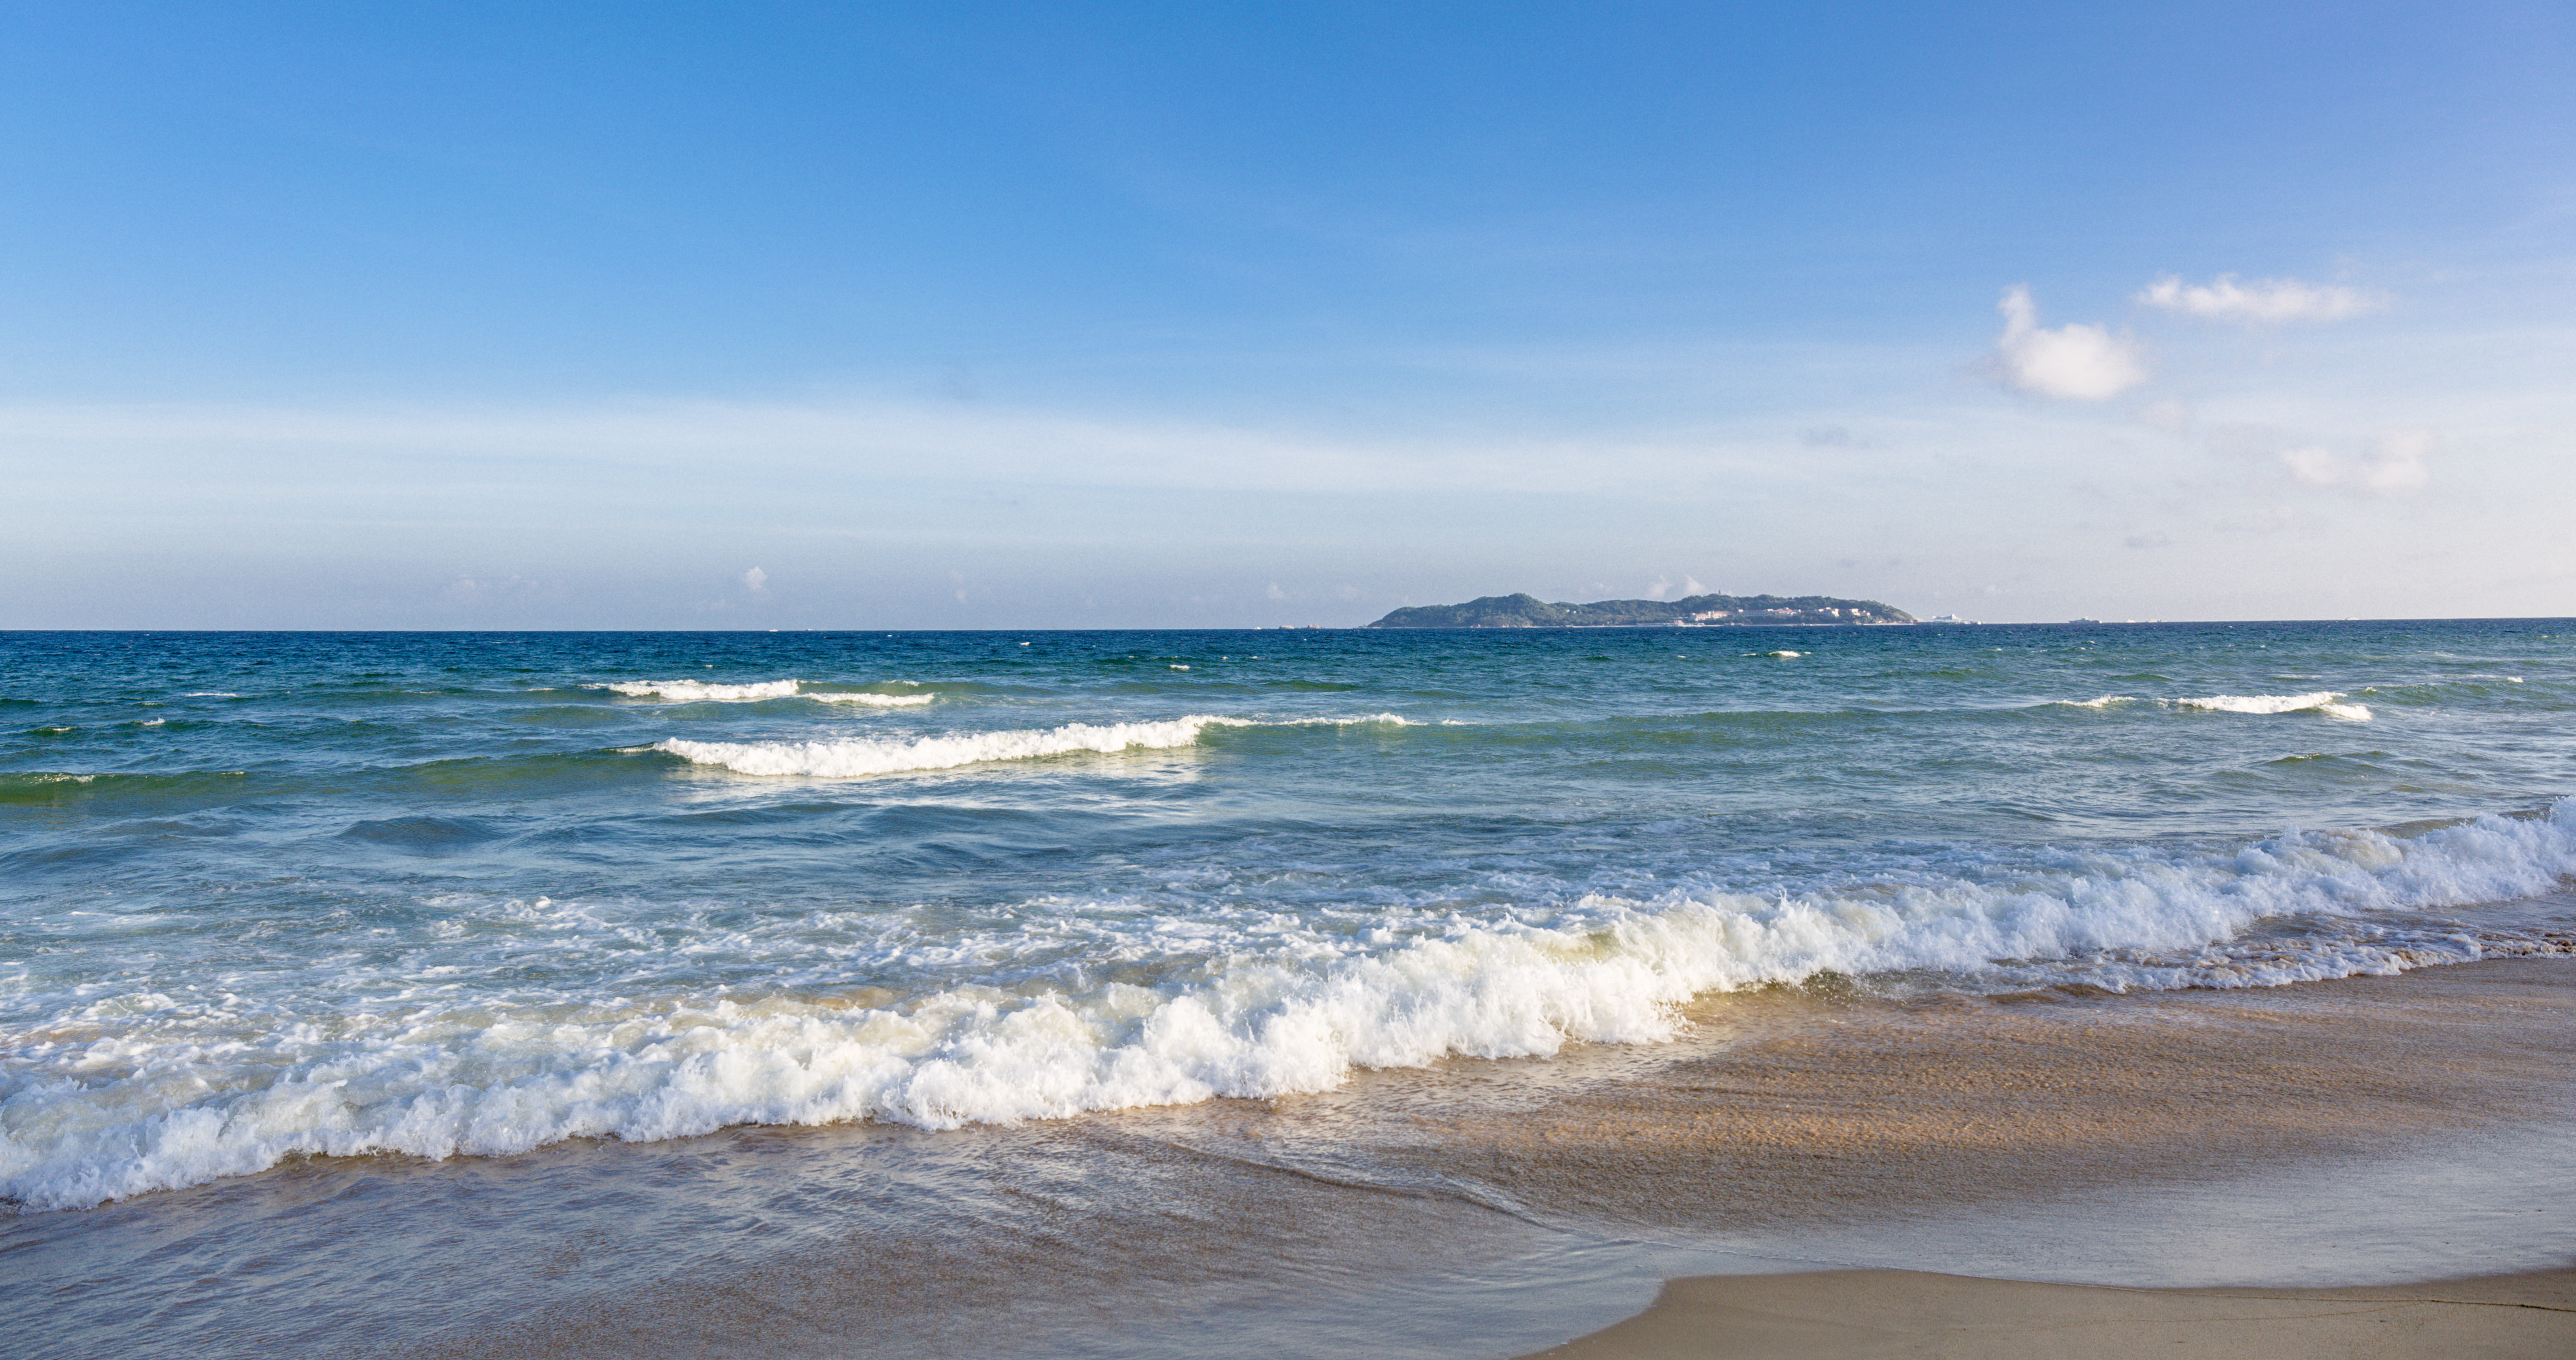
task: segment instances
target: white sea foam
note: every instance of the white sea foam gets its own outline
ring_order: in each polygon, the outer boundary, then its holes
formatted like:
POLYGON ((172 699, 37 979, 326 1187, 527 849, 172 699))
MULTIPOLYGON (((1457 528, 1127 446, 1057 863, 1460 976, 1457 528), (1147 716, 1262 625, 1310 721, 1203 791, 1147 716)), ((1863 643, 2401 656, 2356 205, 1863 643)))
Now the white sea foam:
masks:
MULTIPOLYGON (((1472 922, 1436 906, 1389 913, 1378 927, 1353 931, 1192 909, 1161 919, 1098 921, 1094 981, 1012 990, 966 981, 861 1009, 781 998, 460 1002, 428 989, 352 1013, 301 1017, 242 1012, 192 1047, 152 1042, 138 1024, 189 1025, 218 1003, 151 993, 93 999, 41 1029, 5 1035, 17 1073, 0 1104, 0 1195, 34 1208, 69 1207, 261 1169, 294 1154, 505 1154, 576 1136, 669 1139, 740 1123, 804 1124, 870 1118, 936 1129, 1122 1107, 1327 1090, 1359 1068, 1421 1065, 1452 1054, 1494 1057, 1553 1054, 1569 1042, 1653 1043, 1677 1035, 1682 1002, 1706 992, 1816 976, 1933 969, 2004 981, 2088 978, 2113 986, 2258 985, 2564 947, 2549 940, 2424 927, 2401 937, 2367 912, 2466 905, 2548 891, 2576 867, 2576 798, 2535 819, 2492 817, 2403 840, 2369 832, 2288 834, 2230 852, 2081 851, 1974 872, 1927 869, 1917 880, 1777 896, 1685 889, 1646 899, 1592 895, 1551 914, 1472 922), (2248 937, 2249 926, 2286 915, 2313 921, 2290 945, 2248 937), (1120 958, 1151 963, 1114 977, 1120 958)), ((961 958, 1000 956, 1019 935, 952 942, 961 958)))
MULTIPOLYGON (((2365 705, 2335 702, 2345 696, 2340 693, 2323 691, 2294 695, 2220 695, 2152 701, 2162 705, 2186 710, 2261 715, 2314 712, 2349 721, 2370 721, 2373 715, 2365 705)), ((2089 700, 2058 700, 2049 702, 2055 706, 2101 710, 2142 701, 2138 696, 2105 695, 2089 700)))
POLYGON ((2177 699, 2178 706, 2196 710, 2258 715, 2270 715, 2312 711, 2346 721, 2370 721, 2373 715, 2365 705, 2334 702, 2344 697, 2340 692, 2318 691, 2292 695, 2219 695, 2177 699))
POLYGON ((1193 745, 1208 727, 1232 727, 1388 724, 1407 725, 1408 720, 1389 712, 1358 717, 1325 717, 1270 721, 1198 715, 1163 721, 1098 724, 1074 723, 1048 729, 1012 729, 921 737, 839 738, 809 741, 715 742, 669 739, 641 749, 667 752, 698 764, 713 765, 752 775, 846 778, 947 769, 988 762, 1021 760, 1080 752, 1115 753, 1133 749, 1170 749, 1193 745))
POLYGON ((613 682, 595 686, 628 697, 665 699, 682 702, 739 702, 791 697, 798 693, 800 682, 794 679, 736 684, 718 683, 683 679, 667 681, 635 681, 613 682))
POLYGON ((656 698, 679 702, 749 702, 798 696, 823 702, 882 707, 907 707, 931 704, 937 696, 930 693, 895 695, 860 692, 810 692, 796 679, 734 684, 681 679, 668 681, 624 681, 586 686, 638 698, 656 698))
POLYGON ((1018 760, 1084 751, 1111 753, 1134 749, 1165 749, 1192 745, 1207 726, 1226 724, 1231 720, 1206 716, 1191 716, 1169 721, 1103 724, 1074 723, 1050 729, 1019 729, 912 738, 851 738, 810 741, 709 742, 673 739, 656 743, 653 749, 678 755, 695 763, 720 766, 745 774, 843 778, 952 768, 991 761, 1018 760))

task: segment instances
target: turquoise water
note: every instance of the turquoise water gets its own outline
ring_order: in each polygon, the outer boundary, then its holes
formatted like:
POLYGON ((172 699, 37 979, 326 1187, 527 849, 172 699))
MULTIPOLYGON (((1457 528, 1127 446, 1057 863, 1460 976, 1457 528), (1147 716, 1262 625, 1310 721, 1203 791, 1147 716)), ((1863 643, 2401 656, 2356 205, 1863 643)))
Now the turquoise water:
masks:
POLYGON ((586 1135, 662 1140, 734 1125, 879 1121, 927 1128, 1332 1087, 1355 1069, 1668 1039, 1693 994, 1837 972, 1883 990, 2251 986, 2570 948, 2576 825, 2576 621, 1424 633, 1331 631, 967 634, 7 634, 0 645, 0 1197, 25 1210, 75 1208, 259 1171, 292 1156, 506 1154, 586 1135))

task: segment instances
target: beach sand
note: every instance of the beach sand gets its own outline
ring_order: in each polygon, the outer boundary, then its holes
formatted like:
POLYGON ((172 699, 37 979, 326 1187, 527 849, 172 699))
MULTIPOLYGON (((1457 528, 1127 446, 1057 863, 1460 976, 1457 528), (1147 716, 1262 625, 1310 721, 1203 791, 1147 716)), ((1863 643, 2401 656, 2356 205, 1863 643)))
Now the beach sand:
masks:
POLYGON ((1386 1160, 1490 1185, 1529 1212, 1623 1228, 1735 1229, 1864 1221, 1999 1202, 2036 1203, 2135 1184, 2254 1177, 2294 1164, 2378 1156, 2478 1129, 2563 1118, 2576 1108, 2576 959, 2500 960, 2295 986, 2106 996, 2035 993, 1994 1000, 1932 995, 1906 1004, 1807 990, 1712 997, 1699 1010, 1705 1035, 1643 1079, 1605 1079, 1523 1101, 1413 1113, 1417 1136, 1384 1126, 1364 1133, 1386 1160))
POLYGON ((2395 1288, 2146 1290, 1978 1279, 1881 1269, 1672 1280, 1647 1312, 1539 1355, 1566 1360, 1861 1360, 1865 1357, 1957 1357, 1961 1360, 2133 1360, 2326 1360, 2330 1357, 2412 1360, 2576 1356, 2576 1269, 2395 1288))
MULTIPOLYGON (((2040 1203, 2128 1184, 2252 1176, 2299 1163, 2379 1154, 2565 1107, 2576 1048, 2576 965, 2554 960, 2509 961, 2289 988, 2082 1001, 2032 996, 1997 1005, 1847 1006, 1820 1027, 1794 1024, 1676 1064, 1656 1083, 1588 1091, 1453 1135, 1483 1143, 1486 1174, 1534 1203, 1621 1220, 1704 1226, 1821 1218, 1849 1221, 2002 1200, 2040 1203)), ((1672 1279, 1645 1313, 1541 1354, 1579 1360, 1750 1357, 2379 1357, 2576 1356, 2576 1268, 2399 1286, 2149 1289, 1975 1278, 1901 1270, 1849 1270, 1672 1279)), ((2530 1184, 2534 1214, 2565 1210, 2568 1185, 2530 1184)), ((2312 1275, 2315 1264, 2283 1260, 2277 1269, 2312 1275)))

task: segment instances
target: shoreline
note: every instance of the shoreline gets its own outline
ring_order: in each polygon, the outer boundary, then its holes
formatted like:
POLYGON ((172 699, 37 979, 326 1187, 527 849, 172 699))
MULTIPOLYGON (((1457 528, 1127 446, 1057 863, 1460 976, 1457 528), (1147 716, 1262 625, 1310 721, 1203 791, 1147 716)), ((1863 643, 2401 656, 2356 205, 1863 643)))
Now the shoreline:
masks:
POLYGON ((2044 1279, 2129 1296, 2386 1292, 2411 1279, 2507 1278, 2576 1259, 2576 1203, 2560 1169, 2576 1158, 2576 958, 2485 961, 2247 991, 1900 999, 1812 987, 1712 996, 1694 1009, 1694 1035, 1670 1046, 1580 1046, 1552 1059, 1478 1060, 1363 1072, 1339 1090, 930 1133, 888 1125, 745 1126, 672 1142, 580 1141, 497 1158, 316 1160, 108 1206, 0 1219, 0 1250, 26 1279, 1 1356, 110 1337, 129 1355, 370 1355, 407 1360, 759 1354, 778 1360, 969 1350, 998 1357, 1195 1356, 1214 1351, 1428 1360, 1524 1355, 1614 1326, 1681 1280, 1940 1271, 1998 1281, 2044 1279))
MULTIPOLYGON (((1997 1213, 2045 1229, 2050 1204, 2133 1200, 2144 1185, 2168 1202, 2177 1188, 2265 1181, 2276 1187, 2295 1169, 2425 1155, 2402 1178, 2417 1181, 2462 1139, 2510 1126, 2576 1128, 2576 958, 2502 959, 2278 987, 2083 996, 1932 997, 1909 1003, 1797 993, 1721 995, 1694 1009, 1701 1035, 1619 1071, 1620 1055, 1601 1054, 1493 1075, 1482 1091, 1521 1081, 1516 1098, 1447 1102, 1437 1125, 1380 1117, 1349 1130, 1383 1165, 1496 1187, 1519 1209, 1564 1226, 1734 1242, 1866 1242, 1868 1229, 1997 1213), (1578 1069, 1594 1061, 1609 1069, 1586 1081, 1578 1069)), ((2301 1275, 2249 1275, 2175 1254, 2157 1268, 2093 1281, 2150 1287, 2245 1283, 2302 1287, 2471 1275, 2555 1265, 2563 1256, 2502 1260, 2385 1245, 2361 1276, 2320 1265, 2301 1275)), ((2318 1185, 2313 1215, 2326 1216, 2344 1197, 2318 1185)), ((2006 1262, 1968 1266, 1962 1273, 2016 1274, 2006 1262)), ((1842 1255, 1846 1264, 1933 1264, 1842 1255)), ((2291 1221, 2266 1231, 2314 1232, 2291 1221)))
POLYGON ((1823 1271, 1776 1275, 1683 1277, 1668 1281, 1645 1312, 1522 1360, 1853 1360, 1875 1356, 1934 1355, 1980 1360, 2059 1360, 2069 1354, 2112 1360, 2139 1358, 2370 1356, 2375 1360, 2445 1360, 2465 1356, 2550 1356, 2576 1353, 2576 1267, 2556 1270, 2430 1282, 2425 1285, 2276 1290, 2245 1288, 2146 1289, 1991 1279, 1897 1270, 1823 1271))

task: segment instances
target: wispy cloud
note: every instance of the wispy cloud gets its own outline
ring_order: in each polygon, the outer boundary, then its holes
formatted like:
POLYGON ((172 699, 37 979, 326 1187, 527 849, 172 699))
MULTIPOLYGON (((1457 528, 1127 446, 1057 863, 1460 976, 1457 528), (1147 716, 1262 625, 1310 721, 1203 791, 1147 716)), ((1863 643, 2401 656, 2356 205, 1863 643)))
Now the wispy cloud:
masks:
POLYGON ((2039 395, 2066 400, 2103 401, 2146 382, 2149 376, 2144 357, 2135 341, 2098 325, 2070 324, 2052 329, 2039 327, 2036 307, 2026 286, 2018 285, 2006 289, 1997 307, 2006 324, 1997 341, 1995 359, 2001 376, 2012 387, 2039 395))
POLYGON ((456 577, 439 590, 441 603, 452 606, 478 606, 499 603, 558 602, 565 598, 565 584, 558 580, 540 580, 512 575, 505 577, 456 577))
POLYGON ((2380 494, 2396 494, 2420 488, 2430 480, 2426 459, 2441 450, 2439 435, 2428 428, 2397 430, 2379 439, 2368 457, 2353 458, 2321 445, 2289 449, 2278 455, 2293 479, 2303 485, 2322 489, 2341 488, 2380 494))
POLYGON ((925 481, 1366 492, 1480 485, 1543 492, 1654 484, 1709 468, 1734 468, 1750 475, 1769 465, 1768 429, 1713 443, 1703 432, 1643 430, 1578 438, 1348 438, 1327 433, 1152 417, 1126 418, 1001 409, 986 403, 924 403, 861 399, 815 404, 645 401, 528 409, 0 406, 0 447, 32 457, 259 461, 283 468, 371 456, 402 462, 475 460, 518 476, 540 461, 687 472, 722 464, 925 481))
POLYGON ((2385 307, 2386 296, 2342 285, 2314 284, 2287 278, 2241 282, 2230 273, 2203 285, 2186 284, 2179 276, 2165 275, 2133 297, 2141 304, 2205 319, 2244 322, 2308 322, 2341 320, 2385 307))

